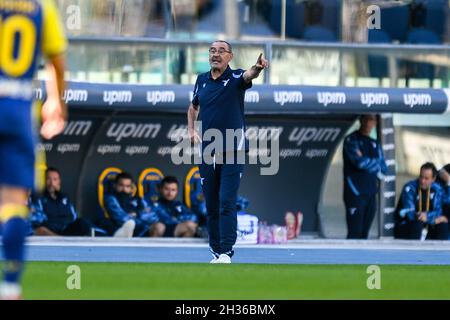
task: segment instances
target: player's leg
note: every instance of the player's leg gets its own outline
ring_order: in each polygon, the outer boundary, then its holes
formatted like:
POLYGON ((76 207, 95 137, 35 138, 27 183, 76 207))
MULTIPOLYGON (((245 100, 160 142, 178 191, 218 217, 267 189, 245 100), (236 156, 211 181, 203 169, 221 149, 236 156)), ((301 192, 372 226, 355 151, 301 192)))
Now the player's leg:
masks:
POLYGON ((346 210, 347 235, 347 239, 360 239, 362 235, 363 229, 363 214, 361 209, 362 205, 362 201, 359 196, 346 196, 344 199, 346 210))
POLYGON ((442 223, 431 226, 429 226, 429 231, 427 237, 427 239, 436 240, 448 240, 449 238, 449 230, 448 223, 442 223))
POLYGON ((408 224, 408 239, 416 240, 420 240, 421 238, 422 232, 425 226, 425 225, 422 221, 416 220, 414 221, 408 221, 407 226, 408 224))
POLYGON ((233 246, 235 245, 237 237, 237 210, 236 205, 240 183, 243 171, 243 164, 225 164, 222 169, 221 175, 220 196, 220 230, 221 254, 227 254, 230 258, 234 255, 233 246))
POLYGON ((152 237, 163 237, 166 232, 166 225, 160 222, 156 222, 150 226, 149 232, 149 236, 152 237))
POLYGON ((212 165, 202 164, 200 167, 200 174, 202 181, 202 188, 205 199, 205 202, 207 210, 207 225, 209 242, 210 250, 216 259, 220 253, 220 239, 219 194, 220 178, 218 174, 221 168, 221 164, 216 166, 212 165))
POLYGON ((409 239, 409 226, 408 222, 403 220, 404 221, 399 221, 395 223, 394 230, 394 238, 397 239, 409 239))
POLYGON ((364 215, 362 235, 363 240, 364 239, 368 239, 371 226, 375 216, 377 207, 376 201, 377 199, 377 195, 375 194, 364 198, 367 200, 365 202, 364 215))
POLYGON ((1 292, 4 299, 14 299, 20 297, 20 280, 23 268, 24 260, 24 246, 27 229, 27 219, 29 210, 27 206, 28 193, 34 186, 34 169, 35 163, 34 144, 31 132, 31 124, 26 121, 20 121, 21 125, 15 128, 14 132, 2 135, 0 143, 0 217, 3 227, 3 254, 5 262, 4 266, 3 282, 1 292))
POLYGON ((20 281, 24 263, 24 245, 27 232, 27 226, 26 219, 28 215, 27 198, 27 194, 26 190, 20 188, 8 187, 0 187, 0 218, 2 225, 2 238, 4 262, 3 282, 0 288, 0 297, 4 299, 17 299, 21 298, 20 281))
POLYGON ((196 232, 197 226, 196 222, 190 221, 186 221, 176 225, 176 226, 173 233, 175 237, 194 237, 196 232))
POLYGON ((93 227, 89 222, 82 218, 77 218, 76 220, 71 223, 63 230, 62 235, 67 236, 91 236, 93 227))

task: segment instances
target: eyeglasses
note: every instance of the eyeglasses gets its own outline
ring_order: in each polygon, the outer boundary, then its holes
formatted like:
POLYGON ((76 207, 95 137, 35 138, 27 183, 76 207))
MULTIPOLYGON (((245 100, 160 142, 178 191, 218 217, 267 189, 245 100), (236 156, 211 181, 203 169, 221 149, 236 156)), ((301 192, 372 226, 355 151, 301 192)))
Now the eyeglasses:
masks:
POLYGON ((218 51, 216 48, 211 48, 210 47, 209 52, 211 55, 215 55, 217 52, 219 55, 223 55, 225 53, 231 53, 231 51, 227 51, 226 49, 222 48, 221 47, 218 51))

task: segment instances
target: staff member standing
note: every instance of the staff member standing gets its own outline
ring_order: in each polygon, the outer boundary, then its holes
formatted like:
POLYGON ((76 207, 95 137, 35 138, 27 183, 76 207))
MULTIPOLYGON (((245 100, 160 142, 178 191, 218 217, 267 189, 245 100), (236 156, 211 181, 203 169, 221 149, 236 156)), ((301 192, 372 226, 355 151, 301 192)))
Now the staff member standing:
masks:
POLYGON ((348 231, 347 239, 367 239, 368 237, 370 228, 376 212, 376 197, 378 190, 378 181, 387 171, 387 167, 384 158, 381 146, 376 140, 370 137, 370 133, 376 126, 376 115, 363 115, 360 119, 360 128, 346 137, 344 143, 343 151, 344 167, 344 201, 346 209, 346 219, 348 231))
MULTIPOLYGON (((261 71, 268 66, 268 61, 260 54, 255 65, 245 71, 241 69, 232 70, 229 65, 233 57, 232 47, 227 41, 216 41, 211 44, 209 52, 210 71, 199 75, 195 84, 194 95, 187 114, 189 135, 192 142, 197 143, 202 142, 202 163, 200 167, 200 172, 207 210, 207 224, 210 249, 214 257, 211 263, 230 263, 234 252, 233 247, 236 241, 237 234, 237 220, 236 203, 240 181, 243 170, 243 164, 236 164, 236 158, 239 152, 244 152, 247 148, 244 135, 245 131, 244 104, 245 91, 252 87, 252 80, 258 77, 261 71), (227 136, 225 130, 230 129, 241 132, 240 137, 232 148, 222 148, 222 150, 212 150, 205 154, 209 143, 201 139, 195 128, 195 122, 199 114, 202 126, 202 136, 208 129, 215 129, 220 131, 223 137, 227 136), (205 157, 213 157, 213 163, 205 161, 205 157)), ((226 141, 222 141, 224 146, 228 145, 226 141)))

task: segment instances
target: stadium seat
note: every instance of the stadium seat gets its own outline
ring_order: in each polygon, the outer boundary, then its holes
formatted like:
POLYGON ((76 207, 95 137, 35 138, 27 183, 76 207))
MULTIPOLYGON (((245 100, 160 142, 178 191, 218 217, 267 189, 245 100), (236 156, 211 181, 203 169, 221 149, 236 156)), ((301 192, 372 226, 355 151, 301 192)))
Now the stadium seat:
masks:
POLYGON ((336 42, 338 38, 340 7, 340 1, 336 0, 329 0, 325 1, 314 1, 306 2, 305 11, 305 20, 306 26, 303 35, 303 39, 307 41, 336 42))
MULTIPOLYGON (((409 78, 429 79, 431 88, 435 77, 436 67, 432 64, 428 63, 424 63, 410 62, 405 62, 406 69, 406 73, 405 77, 407 80, 407 86, 409 86, 409 78)), ((414 28, 408 33, 407 42, 411 44, 440 44, 440 39, 433 31, 422 28, 414 28)))
POLYGON ((409 26, 409 15, 410 11, 408 5, 394 5, 389 7, 383 8, 381 10, 381 22, 382 30, 387 33, 392 40, 397 40, 400 42, 405 42, 409 26))
MULTIPOLYGON (((369 73, 370 77, 374 77, 380 79, 389 76, 389 71, 388 60, 386 56, 369 54, 368 57, 368 61, 369 73)), ((391 43, 392 39, 387 32, 381 29, 371 29, 368 33, 368 43, 391 43)))
MULTIPOLYGON (((436 13, 432 3, 438 4, 439 6, 440 1, 416 1, 411 6, 411 25, 412 27, 407 36, 406 42, 410 44, 421 44, 438 45, 442 42, 438 33, 428 28, 432 19, 434 14, 436 13)), ((409 86, 409 78, 429 79, 430 84, 432 88, 434 79, 439 72, 433 64, 422 62, 418 62, 404 61, 405 69, 405 77, 407 82, 407 86, 409 86)), ((435 19, 439 19, 439 15, 437 15, 435 19)))
POLYGON ((429 30, 435 33, 440 39, 443 36, 445 27, 446 19, 446 9, 448 5, 448 0, 415 0, 414 2, 416 5, 421 3, 425 6, 426 10, 425 22, 424 27, 429 30))
POLYGON ((304 40, 310 41, 327 42, 334 42, 338 39, 336 39, 336 35, 330 30, 323 26, 319 25, 312 25, 314 26, 309 26, 305 28, 304 34, 303 36, 304 40))
MULTIPOLYGON (((304 2, 301 2, 293 0, 286 0, 286 37, 291 38, 295 38, 299 39, 303 37, 304 19, 304 2)), ((272 0, 271 8, 270 13, 270 23, 271 29, 278 33, 281 33, 281 15, 282 11, 281 2, 278 0, 272 0)))
POLYGON ((98 179, 98 187, 97 185, 98 193, 98 198, 99 204, 104 213, 104 214, 107 218, 108 216, 104 207, 104 203, 105 195, 113 192, 113 188, 116 176, 120 173, 122 172, 122 170, 118 168, 114 167, 109 167, 105 169, 104 169, 100 175, 98 179))
POLYGON ((148 168, 143 170, 140 175, 138 181, 138 195, 150 204, 155 203, 159 198, 159 184, 164 177, 163 173, 159 169, 155 168, 148 168))
POLYGON ((342 0, 324 0, 323 2, 324 8, 322 24, 325 27, 329 30, 333 31, 334 37, 339 40, 340 36, 341 20, 341 14, 342 0))
POLYGON ((188 173, 185 180, 184 193, 184 201, 187 207, 199 217, 200 223, 201 225, 206 222, 206 216, 207 212, 206 209, 206 205, 202 190, 201 179, 199 169, 198 167, 193 167, 188 173))
MULTIPOLYGON (((238 5, 239 16, 240 26, 241 30, 240 31, 241 36, 272 37, 276 36, 275 32, 268 26, 267 22, 267 18, 260 14, 254 14, 248 3, 244 1, 239 1, 237 5, 238 5)), ((267 5, 267 10, 270 5, 268 3, 260 5, 258 5, 257 11, 261 12, 260 11, 261 6, 267 5)))

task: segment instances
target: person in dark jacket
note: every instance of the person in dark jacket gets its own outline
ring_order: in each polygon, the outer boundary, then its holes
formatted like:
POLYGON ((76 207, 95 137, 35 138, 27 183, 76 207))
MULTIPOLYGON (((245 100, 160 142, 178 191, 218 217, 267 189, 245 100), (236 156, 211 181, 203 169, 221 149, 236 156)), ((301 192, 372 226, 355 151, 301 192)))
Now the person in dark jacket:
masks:
POLYGON ((371 132, 376 126, 376 115, 363 115, 360 119, 360 128, 346 137, 344 143, 343 149, 344 169, 344 201, 346 209, 346 219, 348 232, 347 239, 367 239, 371 225, 375 216, 376 208, 377 195, 379 187, 379 182, 387 171, 387 167, 384 158, 381 146, 376 140, 370 137, 371 132))
POLYGON ((447 219, 450 219, 450 163, 444 166, 439 172, 438 176, 437 181, 443 190, 443 203, 442 205, 443 215, 447 217, 447 219))
POLYGON ((198 219, 197 215, 193 213, 186 207, 180 201, 176 200, 178 195, 179 183, 176 177, 168 176, 160 182, 160 198, 154 205, 152 209, 158 216, 158 221, 155 226, 156 232, 155 236, 174 237, 193 237, 195 236, 198 223, 198 219))
POLYGON ((93 227, 88 221, 82 218, 79 218, 75 209, 68 196, 61 192, 61 176, 59 170, 51 167, 46 170, 46 187, 44 193, 39 199, 44 214, 47 219, 38 227, 34 229, 34 235, 50 235, 55 236, 59 235, 70 236, 91 236, 93 227))
POLYGON ((144 199, 133 195, 133 191, 135 187, 133 181, 133 177, 128 173, 124 172, 117 175, 114 186, 114 192, 105 196, 105 209, 115 227, 124 230, 124 233, 130 233, 130 236, 139 237, 154 236, 156 232, 155 229, 155 224, 158 220, 157 216, 151 209, 144 199))
POLYGON ((403 189, 395 213, 395 220, 394 237, 404 239, 424 239, 448 240, 448 218, 442 215, 443 193, 443 189, 435 181, 437 174, 437 170, 433 163, 426 163, 421 166, 419 178, 411 181, 406 184, 403 189))

